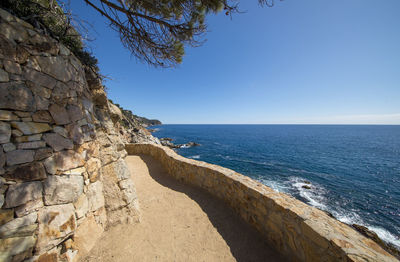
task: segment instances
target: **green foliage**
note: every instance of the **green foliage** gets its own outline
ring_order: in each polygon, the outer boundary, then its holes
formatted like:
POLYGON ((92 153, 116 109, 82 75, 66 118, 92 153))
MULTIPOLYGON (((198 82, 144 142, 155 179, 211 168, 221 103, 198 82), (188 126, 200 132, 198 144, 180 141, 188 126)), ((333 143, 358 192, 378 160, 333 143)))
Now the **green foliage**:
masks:
POLYGON ((70 23, 70 17, 64 13, 63 9, 58 5, 56 1, 50 0, 1 0, 0 7, 9 11, 18 17, 30 23, 35 26, 44 28, 52 37, 57 39, 67 47, 83 64, 91 67, 98 71, 97 60, 90 52, 86 50, 82 41, 81 36, 70 23))
MULTIPOLYGON (((202 43, 201 38, 206 31, 206 26, 205 19, 207 14, 217 13, 223 10, 227 16, 238 11, 236 0, 127 0, 123 1, 103 0, 83 0, 90 6, 107 19, 111 28, 119 33, 120 39, 124 47, 128 49, 138 59, 154 66, 167 67, 172 67, 182 62, 182 59, 185 53, 184 50, 186 46, 197 46, 202 43)), ((257 0, 262 5, 272 5, 274 0, 257 0)))

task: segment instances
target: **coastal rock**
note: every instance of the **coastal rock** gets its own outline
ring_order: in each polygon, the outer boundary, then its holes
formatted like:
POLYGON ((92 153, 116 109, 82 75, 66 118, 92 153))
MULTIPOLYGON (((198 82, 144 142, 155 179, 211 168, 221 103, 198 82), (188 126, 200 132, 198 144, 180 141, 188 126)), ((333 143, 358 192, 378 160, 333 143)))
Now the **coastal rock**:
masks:
POLYGON ((64 175, 66 176, 50 176, 45 180, 43 185, 44 187, 44 201, 46 205, 53 205, 70 203, 75 202, 78 198, 83 192, 83 185, 84 185, 82 176, 70 176, 64 175))
POLYGON ((5 207, 8 208, 16 207, 26 203, 30 201, 36 200, 42 198, 42 183, 40 182, 28 182, 26 183, 16 184, 10 185, 6 196, 5 207))

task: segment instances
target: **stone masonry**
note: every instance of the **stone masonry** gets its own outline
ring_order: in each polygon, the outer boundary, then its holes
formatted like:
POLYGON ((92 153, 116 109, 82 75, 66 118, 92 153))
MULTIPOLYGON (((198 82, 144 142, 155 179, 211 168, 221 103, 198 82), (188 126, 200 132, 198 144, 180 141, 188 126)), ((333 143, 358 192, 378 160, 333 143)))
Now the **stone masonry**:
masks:
POLYGON ((106 227, 117 223, 138 221, 139 217, 137 199, 134 186, 124 159, 127 154, 124 148, 124 141, 115 127, 119 117, 110 117, 112 105, 108 102, 106 94, 99 78, 90 68, 85 68, 75 56, 64 46, 40 30, 0 9, 0 261, 76 261, 91 249, 106 227))
POLYGON ((324 212, 308 205, 283 193, 279 193, 264 185, 250 178, 223 167, 182 157, 169 148, 152 144, 127 144, 126 148, 129 155, 146 154, 161 162, 167 172, 176 179, 203 189, 227 203, 233 210, 262 234, 268 242, 273 247, 290 261, 325 261, 394 262, 398 260, 393 257, 372 240, 365 237, 350 227, 329 216, 324 212))

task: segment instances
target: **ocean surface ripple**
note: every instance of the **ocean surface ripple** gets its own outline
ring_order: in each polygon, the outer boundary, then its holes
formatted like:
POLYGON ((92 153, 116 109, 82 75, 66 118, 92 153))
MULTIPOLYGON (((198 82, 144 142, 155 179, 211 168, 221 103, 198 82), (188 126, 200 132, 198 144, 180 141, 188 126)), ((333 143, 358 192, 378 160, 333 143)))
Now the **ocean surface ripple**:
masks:
POLYGON ((377 233, 380 238, 400 248, 400 126, 302 125, 163 125, 157 127, 158 131, 153 134, 158 137, 169 137, 174 139, 174 143, 185 143, 191 140, 203 146, 179 149, 178 153, 187 157, 227 167, 261 182, 277 191, 284 192, 308 204, 331 213, 339 220, 345 223, 363 225, 377 233))

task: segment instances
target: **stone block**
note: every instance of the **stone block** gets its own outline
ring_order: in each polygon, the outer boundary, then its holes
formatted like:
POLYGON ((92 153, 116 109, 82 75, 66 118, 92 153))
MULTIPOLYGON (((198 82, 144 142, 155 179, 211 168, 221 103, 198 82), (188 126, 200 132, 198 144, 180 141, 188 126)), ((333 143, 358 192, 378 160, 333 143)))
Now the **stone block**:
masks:
POLYGON ((14 219, 14 209, 0 209, 0 226, 5 224, 10 221, 14 219))
POLYGON ((39 56, 41 57, 37 57, 38 62, 43 72, 63 82, 67 82, 72 79, 72 74, 74 73, 70 65, 66 63, 66 62, 63 58, 58 56, 54 57, 47 57, 39 56))
POLYGON ((47 88, 52 89, 55 87, 57 81, 53 78, 47 75, 37 71, 28 67, 25 67, 24 70, 23 75, 25 78, 25 79, 30 81, 36 84, 47 88))
POLYGON ((84 142, 84 138, 85 136, 81 128, 78 124, 71 124, 66 126, 66 130, 68 131, 69 135, 75 144, 83 144, 84 142))
POLYGON ((90 252, 91 249, 95 246, 96 242, 101 236, 104 230, 102 226, 97 223, 93 216, 90 216, 83 221, 77 229, 74 235, 74 247, 78 249, 78 253, 81 258, 83 257, 90 252))
POLYGON ((16 184, 10 185, 6 196, 5 207, 8 208, 16 207, 26 203, 29 201, 37 200, 42 198, 42 193, 43 189, 42 184, 41 182, 28 182, 26 183, 16 184))
POLYGON ((89 211, 94 211, 104 206, 105 204, 105 202, 103 192, 103 186, 102 182, 98 181, 94 183, 91 183, 88 187, 88 191, 87 189, 86 195, 88 199, 89 207, 89 211))
POLYGON ((38 198, 40 199, 33 200, 26 203, 22 205, 15 208, 15 213, 17 217, 22 217, 27 215, 33 212, 37 212, 41 208, 44 206, 42 198, 38 198))
POLYGON ((53 121, 53 119, 48 111, 40 110, 42 111, 39 111, 35 112, 32 116, 33 121, 37 122, 46 123, 52 123, 53 121))
POLYGON ((15 138, 15 141, 19 143, 34 141, 36 141, 41 140, 42 136, 42 134, 34 134, 36 135, 24 136, 20 136, 15 138))
POLYGON ((85 194, 81 194, 77 200, 74 204, 75 209, 76 213, 76 216, 78 219, 84 217, 87 213, 89 210, 89 204, 88 199, 85 194))
POLYGON ((49 157, 53 154, 53 150, 51 148, 45 147, 47 148, 41 148, 35 151, 34 160, 39 161, 37 160, 42 160, 49 157))
POLYGON ((35 106, 37 110, 48 110, 50 104, 49 100, 40 96, 36 95, 34 95, 35 102, 35 106))
POLYGON ((11 82, 7 83, 0 83, 0 108, 16 110, 27 111, 35 111, 35 102, 31 91, 24 85, 20 83, 16 82, 11 82))
POLYGON ((64 137, 64 138, 68 138, 69 137, 68 132, 66 129, 60 126, 56 126, 53 128, 53 132, 54 132, 64 137))
POLYGON ((63 205, 47 206, 42 209, 38 212, 38 220, 39 224, 38 239, 36 246, 36 250, 40 253, 44 251, 49 250, 59 244, 74 232, 76 228, 76 224, 75 213, 73 204, 65 204, 63 205))
POLYGON ((71 140, 67 139, 56 133, 46 133, 48 134, 44 134, 43 137, 47 144, 55 151, 60 151, 66 149, 73 149, 73 144, 71 140))
POLYGON ((70 203, 75 202, 78 198, 83 192, 83 188, 84 182, 82 176, 74 176, 76 175, 70 176, 65 175, 63 176, 49 176, 44 182, 44 201, 46 205, 53 205, 70 203))
POLYGON ((46 178, 47 177, 45 169, 43 164, 39 162, 35 162, 35 163, 17 167, 16 169, 11 172, 5 174, 4 177, 15 181, 29 181, 42 180, 46 178))
POLYGON ((10 124, 3 122, 0 121, 0 144, 2 144, 10 142, 11 133, 11 129, 10 124))
POLYGON ((83 166, 85 161, 84 155, 76 152, 72 150, 65 150, 67 151, 62 151, 54 153, 55 154, 51 157, 45 160, 45 164, 46 170, 50 173, 52 173, 48 170, 65 171, 79 167, 83 166))
POLYGON ((21 74, 22 72, 21 68, 19 64, 12 61, 6 60, 3 63, 5 70, 10 73, 15 74, 21 74))
POLYGON ((18 149, 35 149, 42 148, 46 147, 46 142, 42 141, 34 141, 32 142, 19 143, 18 145, 18 149))
POLYGON ((56 104, 52 104, 49 108, 49 111, 50 113, 57 125, 65 125, 71 122, 69 118, 69 116, 66 109, 63 107, 56 104))
POLYGON ((0 121, 13 121, 18 120, 18 117, 11 112, 12 111, 0 110, 0 121))
POLYGON ((24 217, 16 218, 1 226, 0 227, 0 238, 19 237, 21 237, 33 235, 34 232, 37 228, 37 224, 35 224, 37 220, 37 213, 32 213, 24 217))
POLYGON ((11 126, 16 129, 17 129, 23 133, 25 135, 29 135, 41 133, 51 130, 51 127, 46 123, 26 122, 11 122, 11 126))
POLYGON ((73 105, 68 105, 67 109, 70 119, 74 122, 80 120, 84 117, 83 112, 83 111, 80 107, 73 105))
POLYGON ((8 82, 9 80, 9 74, 7 72, 0 68, 0 82, 8 82))
POLYGON ((12 143, 7 143, 2 145, 4 152, 9 152, 15 150, 16 150, 16 146, 12 143))
POLYGON ((34 155, 35 151, 33 150, 15 150, 6 153, 6 161, 8 166, 11 166, 19 164, 28 163, 32 162, 34 159, 34 155))
MULTIPOLYGON (((34 246, 36 242, 36 238, 34 236, 30 236, 28 237, 18 237, 12 238, 0 239, 0 260, 3 261, 12 261, 12 257, 21 254, 27 253, 31 253, 34 246)), ((22 259, 16 261, 20 261, 24 260, 24 258, 23 256, 22 259)))

